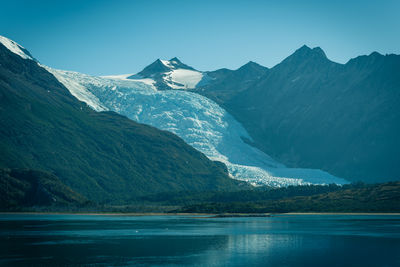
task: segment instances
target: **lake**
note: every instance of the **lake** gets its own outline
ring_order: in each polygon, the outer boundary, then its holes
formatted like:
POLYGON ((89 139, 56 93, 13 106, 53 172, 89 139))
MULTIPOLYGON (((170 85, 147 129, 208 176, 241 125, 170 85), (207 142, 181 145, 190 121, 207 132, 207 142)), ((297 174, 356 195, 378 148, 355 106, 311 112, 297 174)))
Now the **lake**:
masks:
POLYGON ((400 216, 396 215, 275 215, 271 217, 221 218, 204 218, 200 216, 122 216, 88 215, 0 214, 0 266, 27 266, 58 265, 79 266, 83 265, 112 266, 150 265, 201 266, 400 266, 400 216))

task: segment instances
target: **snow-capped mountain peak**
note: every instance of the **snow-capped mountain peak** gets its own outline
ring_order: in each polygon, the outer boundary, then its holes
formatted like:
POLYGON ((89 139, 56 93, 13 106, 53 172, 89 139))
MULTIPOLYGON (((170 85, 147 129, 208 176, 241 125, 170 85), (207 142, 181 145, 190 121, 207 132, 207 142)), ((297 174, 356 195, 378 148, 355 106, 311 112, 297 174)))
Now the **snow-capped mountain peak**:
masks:
POLYGON ((194 68, 183 63, 176 57, 173 58, 169 60, 160 60, 164 65, 172 70, 175 69, 184 69, 196 71, 195 70, 194 68))
POLYGON ((12 40, 0 35, 0 43, 4 45, 7 49, 25 59, 29 59, 33 60, 33 58, 29 52, 22 46, 12 40))
MULTIPOLYGON (((158 59, 151 64, 146 67, 140 72, 136 74, 125 77, 127 79, 137 80, 139 81, 145 79, 153 84, 156 84, 157 88, 162 90, 171 89, 194 89, 199 82, 203 79, 203 73, 183 63, 176 57, 169 60, 158 59)), ((112 77, 111 75, 106 77, 112 77)))
POLYGON ((140 72, 131 76, 127 77, 128 79, 147 78, 152 78, 162 74, 163 73, 170 71, 172 69, 167 65, 169 65, 169 61, 157 59, 154 62, 147 66, 140 72))

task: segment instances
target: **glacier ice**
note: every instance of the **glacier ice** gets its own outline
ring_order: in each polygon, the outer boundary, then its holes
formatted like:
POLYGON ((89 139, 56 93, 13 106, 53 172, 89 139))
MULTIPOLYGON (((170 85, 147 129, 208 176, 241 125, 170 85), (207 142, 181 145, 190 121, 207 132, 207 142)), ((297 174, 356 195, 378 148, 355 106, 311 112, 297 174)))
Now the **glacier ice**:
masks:
POLYGON ((76 72, 56 70, 46 67, 54 76, 68 88, 72 94, 80 100, 85 102, 94 109, 98 111, 105 110, 112 110, 128 117, 138 122, 148 124, 163 130, 172 131, 193 147, 202 152, 211 159, 225 163, 232 178, 249 182, 254 185, 267 185, 276 187, 305 184, 327 184, 332 183, 343 184, 348 182, 321 170, 311 169, 288 168, 273 159, 261 151, 246 143, 243 138, 251 140, 251 138, 241 124, 235 120, 232 116, 217 104, 208 98, 192 92, 181 90, 171 90, 157 91, 151 82, 127 79, 123 76, 96 77, 76 72))

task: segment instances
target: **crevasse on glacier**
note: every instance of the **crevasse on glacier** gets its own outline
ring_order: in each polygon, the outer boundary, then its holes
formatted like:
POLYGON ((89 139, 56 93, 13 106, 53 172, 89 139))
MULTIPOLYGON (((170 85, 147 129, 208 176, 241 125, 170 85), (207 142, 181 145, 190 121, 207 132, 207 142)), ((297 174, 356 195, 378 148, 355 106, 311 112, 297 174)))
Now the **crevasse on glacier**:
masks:
POLYGON ((138 122, 148 124, 161 129, 173 132, 179 136, 189 144, 213 160, 217 160, 225 163, 232 178, 249 182, 254 185, 267 185, 275 187, 304 184, 322 184, 335 183, 340 184, 347 183, 347 181, 320 170, 310 169, 288 168, 274 160, 264 153, 244 142, 242 137, 252 140, 246 131, 232 116, 210 99, 189 91, 175 90, 157 91, 152 84, 126 79, 96 77, 74 72, 57 70, 46 67, 55 77, 69 89, 72 94, 80 100, 85 102, 94 109, 98 111, 111 110, 126 116, 138 122))

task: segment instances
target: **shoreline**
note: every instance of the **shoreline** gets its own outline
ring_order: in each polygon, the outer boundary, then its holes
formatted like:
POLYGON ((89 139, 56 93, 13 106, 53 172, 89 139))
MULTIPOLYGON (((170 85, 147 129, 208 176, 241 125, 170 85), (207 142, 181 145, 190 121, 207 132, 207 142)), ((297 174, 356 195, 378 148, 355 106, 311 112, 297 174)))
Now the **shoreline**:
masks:
POLYGON ((241 217, 269 217, 287 215, 291 216, 300 215, 348 215, 353 216, 357 215, 364 216, 384 215, 389 216, 400 216, 400 213, 387 213, 373 212, 369 213, 365 212, 347 212, 299 212, 277 213, 170 213, 148 212, 139 213, 132 212, 124 213, 118 212, 112 213, 114 212, 92 212, 81 212, 83 213, 75 212, 0 212, 0 215, 70 215, 93 216, 130 216, 134 217, 145 216, 208 216, 216 218, 241 217))
POLYGON ((400 213, 394 212, 386 212, 388 213, 382 212, 369 212, 371 213, 365 212, 307 212, 290 212, 288 213, 280 213, 280 215, 400 215, 400 213))

